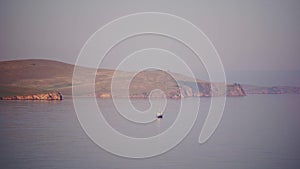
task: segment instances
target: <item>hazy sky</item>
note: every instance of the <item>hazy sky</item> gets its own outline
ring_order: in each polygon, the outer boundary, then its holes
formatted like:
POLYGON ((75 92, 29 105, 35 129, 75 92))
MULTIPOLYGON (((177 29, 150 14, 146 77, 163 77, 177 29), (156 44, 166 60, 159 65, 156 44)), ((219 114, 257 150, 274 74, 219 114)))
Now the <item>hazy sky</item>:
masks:
MULTIPOLYGON (((0 3, 0 60, 6 60, 32 58, 52 59, 71 63, 75 62, 80 50, 88 38, 99 28, 110 21, 124 15, 139 12, 165 12, 180 16, 190 21, 200 28, 212 41, 219 53, 230 80, 235 79, 244 83, 265 84, 274 84, 278 78, 278 84, 284 84, 284 80, 300 86, 300 79, 297 73, 300 69, 300 1, 296 0, 269 0, 245 1, 241 0, 215 1, 171 1, 154 0, 148 1, 144 0, 128 1, 80 1, 72 0, 58 1, 54 0, 48 1, 36 0, 2 1, 0 3), (288 78, 283 72, 293 72, 288 78), (265 72, 260 74, 254 72, 265 72), (270 77, 268 81, 266 76, 270 77)), ((117 62, 117 55, 111 54, 103 65, 109 67, 117 62)), ((132 42, 131 46, 137 42, 132 42)))

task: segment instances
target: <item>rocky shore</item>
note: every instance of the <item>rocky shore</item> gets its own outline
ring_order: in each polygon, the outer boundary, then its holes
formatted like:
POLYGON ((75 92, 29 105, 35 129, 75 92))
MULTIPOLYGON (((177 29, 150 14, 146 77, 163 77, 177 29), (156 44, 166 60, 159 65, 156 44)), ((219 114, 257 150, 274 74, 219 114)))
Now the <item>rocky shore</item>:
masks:
POLYGON ((59 92, 48 92, 50 93, 35 94, 31 95, 17 96, 10 96, 0 97, 0 100, 62 100, 63 98, 62 94, 59 92))
MULTIPOLYGON (((161 93, 150 93, 153 91, 148 91, 141 93, 134 93, 134 92, 129 94, 129 98, 147 98, 151 96, 151 97, 156 98, 160 98, 165 97, 171 99, 177 99, 191 97, 206 97, 219 96, 223 96, 225 95, 225 91, 217 90, 221 87, 217 87, 225 84, 203 83, 197 83, 197 85, 196 85, 191 82, 189 82, 181 81, 179 86, 174 88, 171 88, 163 90, 163 94, 161 93)), ((246 96, 246 94, 244 90, 240 84, 234 83, 236 84, 230 84, 226 85, 226 96, 231 97, 237 97, 246 96)), ((101 94, 96 94, 96 97, 101 98, 112 98, 113 96, 109 93, 99 93, 101 94)), ((123 98, 128 97, 121 94, 117 95, 113 97, 119 98, 123 98)))

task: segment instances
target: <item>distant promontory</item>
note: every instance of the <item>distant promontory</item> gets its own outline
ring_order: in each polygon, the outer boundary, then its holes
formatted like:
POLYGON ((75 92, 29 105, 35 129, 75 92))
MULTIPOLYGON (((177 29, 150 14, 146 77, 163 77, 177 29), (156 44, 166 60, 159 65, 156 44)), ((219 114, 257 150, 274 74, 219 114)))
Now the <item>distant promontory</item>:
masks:
MULTIPOLYGON (((74 67, 74 65, 50 60, 30 59, 32 60, 24 60, 4 61, 0 62, 0 70, 2 75, 0 77, 0 99, 5 100, 57 100, 61 99, 58 92, 68 96, 72 96, 72 78, 74 67)), ((146 98, 150 96, 152 90, 159 89, 164 92, 164 95, 168 98, 177 99, 187 97, 207 97, 224 95, 225 92, 216 90, 219 86, 225 85, 220 83, 212 83, 201 80, 195 80, 189 77, 177 74, 172 74, 172 76, 167 72, 159 70, 153 70, 149 71, 145 70, 136 74, 130 83, 129 89, 129 97, 134 98, 146 98), (173 78, 176 77, 177 81, 173 78)), ((95 84, 87 84, 83 81, 79 81, 74 84, 82 90, 80 96, 93 96, 101 98, 108 98, 112 97, 111 90, 111 81, 115 70, 103 69, 99 69, 84 68, 88 72, 96 73, 95 84), (86 90, 87 85, 95 85, 95 93, 91 93, 86 90)), ((228 96, 245 96, 246 94, 242 86, 236 83, 237 84, 226 84, 226 94, 228 96)), ((125 79, 131 76, 133 72, 122 72, 122 77, 117 84, 118 89, 123 90, 127 90, 123 85, 122 79, 125 79)), ((115 97, 125 97, 121 95, 115 97)))

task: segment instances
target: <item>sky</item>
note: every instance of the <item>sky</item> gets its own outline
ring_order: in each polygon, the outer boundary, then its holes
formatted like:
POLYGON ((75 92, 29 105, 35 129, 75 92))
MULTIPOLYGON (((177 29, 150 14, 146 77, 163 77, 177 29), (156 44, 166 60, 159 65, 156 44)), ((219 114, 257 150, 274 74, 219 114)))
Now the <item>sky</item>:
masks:
MULTIPOLYGON (((265 85, 300 85, 300 14, 300 0, 257 0, 247 1, 243 0, 213 1, 200 1, 194 0, 184 1, 168 0, 170 1, 154 0, 148 1, 144 0, 128 1, 87 1, 67 0, 37 1, 30 0, 8 1, 0 0, 0 60, 31 59, 48 59, 61 61, 69 63, 75 63, 81 49, 89 37, 100 28, 109 22, 125 15, 140 12, 163 12, 179 16, 188 20, 201 29, 208 37, 214 45, 220 56, 229 82, 235 82, 265 85)), ((158 46, 175 50, 175 53, 179 54, 188 62, 190 67, 198 73, 197 77, 205 79, 201 66, 193 60, 193 56, 178 43, 164 37, 150 36, 129 39, 118 46, 108 54, 102 64, 102 68, 113 68, 129 53, 140 48, 158 46)))

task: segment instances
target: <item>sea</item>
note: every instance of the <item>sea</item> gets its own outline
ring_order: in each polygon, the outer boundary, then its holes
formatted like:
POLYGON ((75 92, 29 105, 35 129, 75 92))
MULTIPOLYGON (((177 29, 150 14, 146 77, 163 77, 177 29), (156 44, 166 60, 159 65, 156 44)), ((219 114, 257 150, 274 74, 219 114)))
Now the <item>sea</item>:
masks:
MULTIPOLYGON (((198 141, 199 135, 211 104, 211 98, 201 98, 198 115, 194 124, 190 131, 182 141, 173 148, 162 154, 146 158, 129 158, 116 155, 100 147, 86 134, 79 121, 71 97, 61 101, 0 101, 0 168, 7 169, 114 169, 255 169, 295 169, 300 168, 300 95, 288 94, 284 95, 250 95, 243 97, 227 97, 222 119, 213 135, 204 143, 200 144, 198 141)), ((117 131, 125 135, 144 138, 154 136, 165 131, 174 123, 181 105, 179 100, 168 100, 163 119, 158 119, 146 124, 132 123, 119 115, 112 99, 96 99, 98 105, 108 123, 117 131)), ((147 109, 151 105, 147 99, 131 99, 132 105, 142 111, 147 109)), ((93 98, 81 98, 84 103, 94 100, 93 98)), ((185 98, 187 102, 194 103, 196 98, 185 98)))

